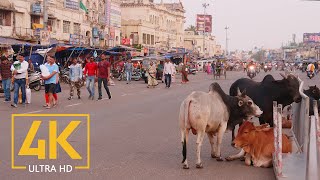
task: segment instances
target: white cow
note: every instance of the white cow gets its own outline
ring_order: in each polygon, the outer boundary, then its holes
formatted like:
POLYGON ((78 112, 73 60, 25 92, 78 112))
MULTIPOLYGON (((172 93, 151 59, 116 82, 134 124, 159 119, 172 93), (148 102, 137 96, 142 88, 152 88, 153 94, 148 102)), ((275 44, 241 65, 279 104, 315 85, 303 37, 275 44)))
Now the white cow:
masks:
POLYGON ((193 134, 197 134, 197 142, 196 140, 197 148, 196 150, 197 154, 197 159, 196 168, 202 168, 203 166, 200 156, 201 147, 205 133, 207 133, 211 146, 211 156, 219 161, 222 161, 220 150, 223 136, 227 128, 231 130, 236 123, 230 123, 227 121, 241 121, 247 117, 260 115, 262 112, 259 107, 255 105, 251 99, 243 93, 238 92, 238 96, 235 97, 226 95, 217 82, 210 85, 210 89, 208 93, 204 92, 192 92, 182 103, 180 109, 179 119, 181 134, 181 141, 183 145, 183 169, 188 169, 189 168, 186 156, 189 129, 192 129, 193 134), (217 135, 217 140, 216 147, 214 147, 214 136, 217 135))

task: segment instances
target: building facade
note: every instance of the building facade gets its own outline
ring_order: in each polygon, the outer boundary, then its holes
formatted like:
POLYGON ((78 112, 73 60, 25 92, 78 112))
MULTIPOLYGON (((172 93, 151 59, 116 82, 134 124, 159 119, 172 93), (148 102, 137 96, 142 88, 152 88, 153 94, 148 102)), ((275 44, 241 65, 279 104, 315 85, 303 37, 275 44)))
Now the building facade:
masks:
MULTIPOLYGON (((111 0, 82 0, 83 6, 86 8, 80 8, 80 0, 62 0, 58 1, 54 0, 47 0, 47 6, 46 10, 48 17, 47 28, 50 34, 51 41, 57 43, 68 43, 76 45, 102 47, 110 46, 109 35, 110 28, 109 28, 111 12, 107 10, 111 8, 111 0)), ((0 7, 0 36, 5 37, 9 37, 25 41, 35 42, 39 42, 39 33, 44 27, 44 0, 1 0, 0 7)), ((112 44, 120 44, 120 39, 118 42, 112 44)), ((118 40, 120 36, 120 32, 118 32, 118 40)))
POLYGON ((184 36, 184 47, 188 50, 193 52, 201 57, 208 58, 208 57, 212 57, 216 55, 216 53, 221 53, 218 51, 221 51, 221 45, 219 49, 217 49, 215 36, 207 35, 206 36, 200 35, 193 31, 185 31, 184 36))
POLYGON ((151 48, 153 48, 157 51, 164 51, 169 50, 172 48, 183 48, 184 44, 184 27, 185 19, 184 15, 185 11, 182 3, 163 3, 162 0, 160 4, 155 3, 151 0, 121 0, 122 22, 122 38, 125 43, 122 44, 126 45, 141 46, 151 48))

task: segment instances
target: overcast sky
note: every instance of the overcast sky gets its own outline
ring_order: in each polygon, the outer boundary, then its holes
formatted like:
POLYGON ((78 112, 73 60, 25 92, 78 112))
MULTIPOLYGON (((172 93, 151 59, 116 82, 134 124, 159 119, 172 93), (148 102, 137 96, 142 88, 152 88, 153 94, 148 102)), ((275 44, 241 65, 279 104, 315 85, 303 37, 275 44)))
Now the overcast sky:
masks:
MULTIPOLYGON (((211 5, 207 8, 207 13, 213 15, 213 33, 217 38, 218 41, 224 48, 225 44, 225 30, 224 28, 227 24, 230 28, 229 33, 229 47, 232 51, 236 49, 243 50, 249 50, 254 47, 277 48, 281 46, 282 42, 285 43, 292 39, 292 34, 296 33, 297 41, 302 41, 302 36, 304 32, 320 32, 320 1, 316 2, 293 0, 181 0, 186 10, 186 26, 191 24, 195 25, 196 13, 203 13, 202 3, 206 2, 211 5)), ((164 0, 164 2, 177 2, 180 0, 164 0)), ((160 2, 160 0, 156 0, 156 2, 160 2)))

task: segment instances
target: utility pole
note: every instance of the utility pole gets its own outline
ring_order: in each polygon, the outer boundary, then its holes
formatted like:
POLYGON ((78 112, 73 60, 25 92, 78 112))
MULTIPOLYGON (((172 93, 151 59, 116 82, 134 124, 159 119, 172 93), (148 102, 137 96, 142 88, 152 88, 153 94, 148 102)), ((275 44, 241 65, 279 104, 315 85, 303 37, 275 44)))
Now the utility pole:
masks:
POLYGON ((210 5, 207 3, 203 3, 202 5, 204 8, 204 23, 203 38, 203 46, 204 58, 206 54, 205 40, 206 26, 206 8, 210 5))
POLYGON ((225 54, 226 58, 228 54, 228 39, 229 41, 228 36, 228 31, 229 27, 227 26, 225 27, 226 33, 226 49, 225 54))
POLYGON ((43 3, 43 15, 44 21, 43 19, 44 25, 44 29, 46 32, 47 28, 48 20, 47 5, 47 0, 44 0, 43 3))

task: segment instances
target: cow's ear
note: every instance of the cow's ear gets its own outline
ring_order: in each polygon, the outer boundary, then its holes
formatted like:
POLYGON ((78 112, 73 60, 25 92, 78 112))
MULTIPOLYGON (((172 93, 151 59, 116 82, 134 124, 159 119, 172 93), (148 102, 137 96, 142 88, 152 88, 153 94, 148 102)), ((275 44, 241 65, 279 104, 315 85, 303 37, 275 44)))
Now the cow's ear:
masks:
POLYGON ((242 100, 241 99, 238 103, 239 108, 240 107, 244 104, 242 100))

